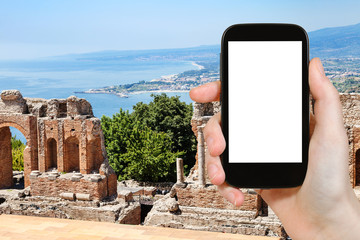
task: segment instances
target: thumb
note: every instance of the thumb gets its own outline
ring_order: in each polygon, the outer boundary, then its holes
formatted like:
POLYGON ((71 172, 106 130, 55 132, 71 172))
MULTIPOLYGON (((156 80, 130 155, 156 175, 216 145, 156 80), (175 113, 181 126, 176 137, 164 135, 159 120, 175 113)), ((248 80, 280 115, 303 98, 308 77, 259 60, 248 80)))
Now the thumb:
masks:
POLYGON ((342 109, 338 92, 333 85, 325 75, 323 67, 319 58, 315 58, 311 60, 309 67, 309 80, 310 90, 313 97, 315 101, 314 107, 314 111, 316 123, 315 131, 321 132, 324 137, 329 137, 329 139, 340 138, 338 137, 344 136, 345 132, 343 120, 342 109))

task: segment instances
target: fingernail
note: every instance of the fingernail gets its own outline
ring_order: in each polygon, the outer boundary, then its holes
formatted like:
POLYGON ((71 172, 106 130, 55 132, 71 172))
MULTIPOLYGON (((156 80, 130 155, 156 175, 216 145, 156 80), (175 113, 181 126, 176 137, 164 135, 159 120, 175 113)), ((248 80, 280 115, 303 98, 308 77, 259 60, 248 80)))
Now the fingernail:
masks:
POLYGON ((319 60, 318 62, 317 60, 317 68, 319 72, 321 75, 325 75, 324 69, 320 59, 319 60))
POLYGON ((219 169, 218 170, 218 166, 214 164, 210 164, 208 167, 208 170, 207 168, 209 176, 211 176, 210 181, 211 181, 215 178, 217 174, 219 169))
POLYGON ((228 194, 228 199, 235 207, 236 205, 236 201, 235 194, 231 192, 228 194))

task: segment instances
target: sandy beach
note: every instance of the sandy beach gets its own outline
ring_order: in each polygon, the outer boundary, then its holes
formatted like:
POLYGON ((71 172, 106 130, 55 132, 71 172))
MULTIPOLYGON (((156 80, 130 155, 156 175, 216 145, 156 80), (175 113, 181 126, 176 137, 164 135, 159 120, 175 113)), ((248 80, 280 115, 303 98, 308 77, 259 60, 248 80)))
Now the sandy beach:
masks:
POLYGON ((171 93, 169 92, 173 93, 180 92, 178 93, 183 92, 189 92, 189 90, 150 90, 148 91, 137 91, 127 93, 130 95, 136 94, 151 93, 171 93))
POLYGON ((205 68, 204 66, 200 65, 195 62, 191 62, 192 64, 193 65, 197 67, 198 67, 199 70, 201 70, 205 68))

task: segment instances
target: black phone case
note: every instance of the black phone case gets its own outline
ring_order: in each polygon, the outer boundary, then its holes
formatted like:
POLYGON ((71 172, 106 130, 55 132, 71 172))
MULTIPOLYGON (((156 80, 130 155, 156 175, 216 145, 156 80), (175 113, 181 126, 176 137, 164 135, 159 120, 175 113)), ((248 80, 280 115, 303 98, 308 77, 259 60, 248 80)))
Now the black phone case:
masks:
POLYGON ((308 37, 304 29, 299 26, 291 24, 237 24, 229 27, 223 34, 221 48, 221 65, 220 69, 221 83, 221 105, 222 129, 226 141, 228 141, 228 133, 232 130, 228 128, 228 115, 229 111, 228 106, 228 74, 227 70, 228 66, 228 60, 227 43, 229 40, 234 41, 302 41, 302 123, 302 163, 229 163, 228 143, 224 152, 221 156, 222 163, 226 176, 226 182, 231 185, 236 187, 253 188, 286 188, 300 186, 303 182, 306 174, 308 161, 309 131, 309 97, 308 74, 309 53, 308 52, 308 37))

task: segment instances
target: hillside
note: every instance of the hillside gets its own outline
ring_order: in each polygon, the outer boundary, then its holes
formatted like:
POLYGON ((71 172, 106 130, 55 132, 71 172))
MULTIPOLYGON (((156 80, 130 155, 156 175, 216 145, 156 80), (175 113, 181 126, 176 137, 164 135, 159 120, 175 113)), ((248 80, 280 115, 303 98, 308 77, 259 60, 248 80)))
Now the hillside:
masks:
POLYGON ((310 41, 310 49, 311 57, 330 58, 356 57, 360 57, 360 23, 354 25, 339 27, 326 28, 314 31, 308 33, 310 41))

